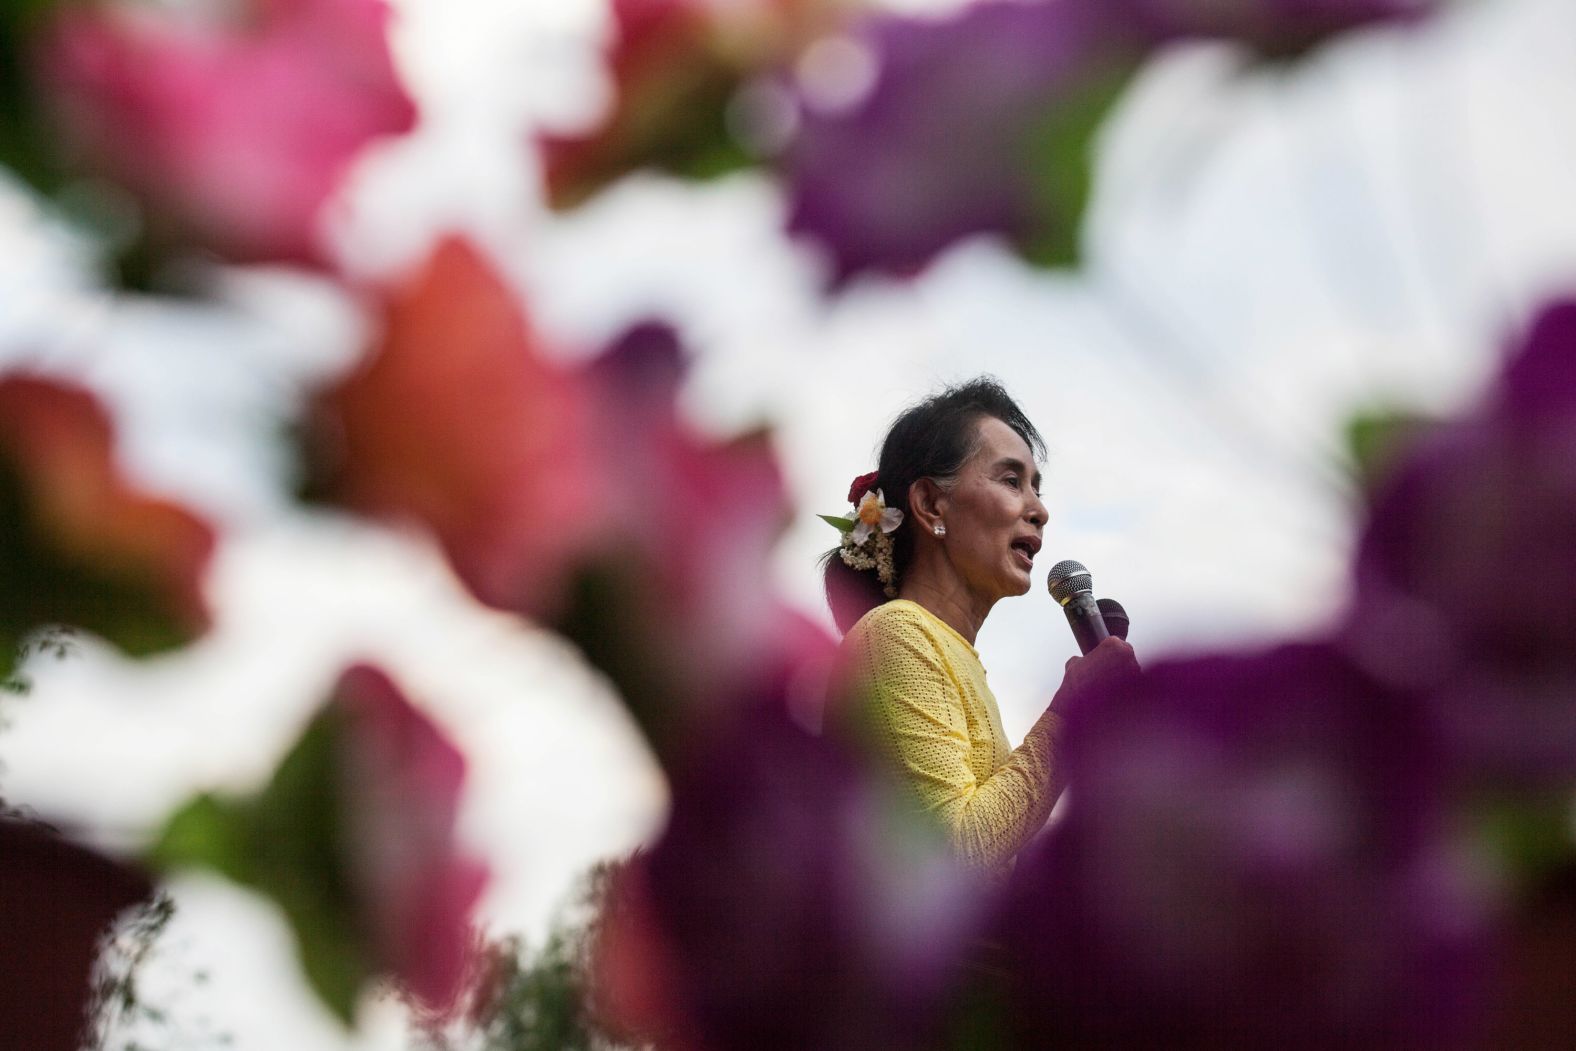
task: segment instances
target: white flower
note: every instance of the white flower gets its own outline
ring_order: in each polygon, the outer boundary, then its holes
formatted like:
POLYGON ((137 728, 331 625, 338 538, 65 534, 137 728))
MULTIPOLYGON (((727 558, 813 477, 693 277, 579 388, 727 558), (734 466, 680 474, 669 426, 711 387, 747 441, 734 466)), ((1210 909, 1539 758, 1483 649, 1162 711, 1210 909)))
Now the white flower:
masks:
POLYGON ((896 530, 903 520, 903 513, 898 509, 886 507, 883 492, 879 490, 867 491, 861 500, 855 513, 856 523, 851 535, 856 544, 863 544, 878 527, 884 533, 889 534, 896 530))

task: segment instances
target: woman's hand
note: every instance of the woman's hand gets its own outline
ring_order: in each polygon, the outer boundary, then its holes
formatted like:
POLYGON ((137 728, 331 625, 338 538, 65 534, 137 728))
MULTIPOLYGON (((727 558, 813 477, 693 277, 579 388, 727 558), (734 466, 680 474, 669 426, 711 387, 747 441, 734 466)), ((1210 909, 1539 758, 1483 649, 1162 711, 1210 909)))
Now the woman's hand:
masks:
POLYGON ((1132 647, 1124 640, 1114 635, 1104 639, 1086 655, 1072 657, 1066 663, 1063 683, 1053 698, 1050 706, 1053 711, 1063 714, 1083 696, 1120 689, 1127 683, 1136 680, 1141 670, 1132 647))

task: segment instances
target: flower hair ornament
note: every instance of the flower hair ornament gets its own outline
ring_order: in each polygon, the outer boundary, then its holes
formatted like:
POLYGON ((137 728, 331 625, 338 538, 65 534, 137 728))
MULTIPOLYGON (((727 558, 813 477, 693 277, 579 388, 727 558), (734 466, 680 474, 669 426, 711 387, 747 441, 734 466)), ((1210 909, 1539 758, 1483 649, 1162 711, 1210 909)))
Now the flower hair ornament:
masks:
POLYGON ((903 511, 886 506, 882 490, 874 487, 878 473, 871 472, 855 479, 849 490, 848 501, 855 505, 854 517, 818 516, 838 530, 842 536, 839 555, 845 564, 858 571, 875 570, 888 599, 896 597, 892 534, 904 519, 903 511))

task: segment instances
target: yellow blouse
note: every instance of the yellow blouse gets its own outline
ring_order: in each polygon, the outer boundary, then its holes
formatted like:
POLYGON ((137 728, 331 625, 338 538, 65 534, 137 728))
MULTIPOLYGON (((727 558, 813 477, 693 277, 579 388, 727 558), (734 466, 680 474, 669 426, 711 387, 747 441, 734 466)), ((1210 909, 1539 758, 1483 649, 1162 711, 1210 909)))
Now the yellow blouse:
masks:
POLYGON ((849 631, 842 648, 847 685, 878 748, 889 755, 921 806, 941 819, 957 852, 969 863, 1004 871, 1018 851, 1041 829, 1063 787, 1054 760, 1061 719, 1047 709, 1016 750, 1011 748, 1002 729, 998 707, 975 649, 949 625, 917 603, 897 599, 871 610, 849 631))

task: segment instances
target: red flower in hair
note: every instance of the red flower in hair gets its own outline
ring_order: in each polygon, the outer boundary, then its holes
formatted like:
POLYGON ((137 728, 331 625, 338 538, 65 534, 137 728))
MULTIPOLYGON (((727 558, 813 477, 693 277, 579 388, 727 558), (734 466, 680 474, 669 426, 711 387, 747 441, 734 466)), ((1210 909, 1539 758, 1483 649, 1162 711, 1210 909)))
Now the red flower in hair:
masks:
POLYGON ((868 491, 875 489, 879 471, 873 471, 859 476, 853 481, 848 494, 848 502, 857 505, 864 494, 868 491))

